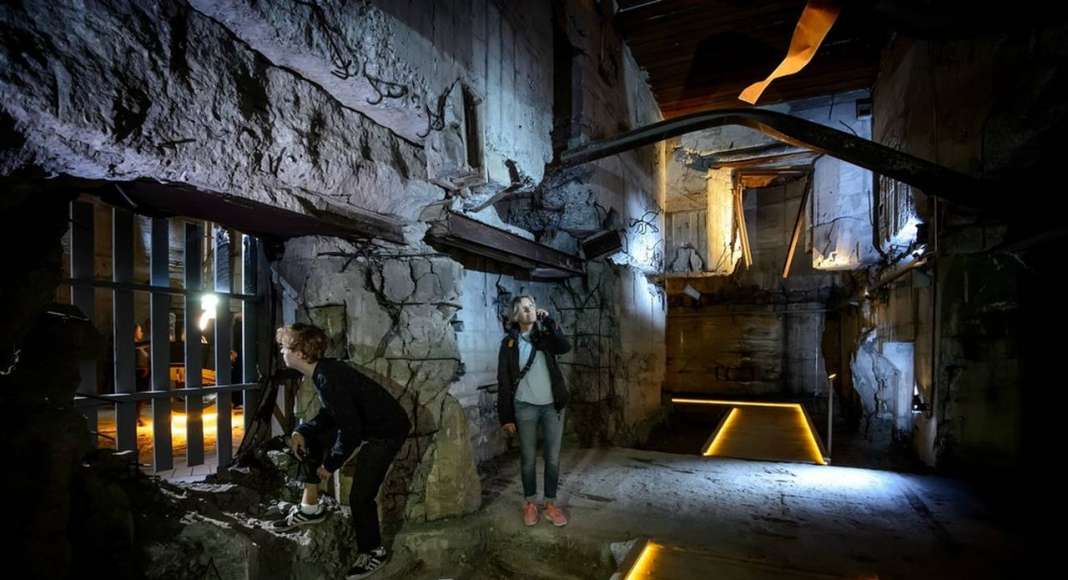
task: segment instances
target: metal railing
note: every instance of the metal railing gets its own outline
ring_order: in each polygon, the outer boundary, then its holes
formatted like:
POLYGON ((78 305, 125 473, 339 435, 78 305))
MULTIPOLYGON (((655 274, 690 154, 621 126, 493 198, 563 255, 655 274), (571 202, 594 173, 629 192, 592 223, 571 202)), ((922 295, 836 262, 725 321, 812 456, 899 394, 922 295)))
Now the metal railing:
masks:
MULTIPOLYGON (((260 385, 248 380, 257 378, 257 341, 258 309, 262 303, 257 286, 260 244, 254 237, 241 234, 242 282, 240 292, 234 290, 230 261, 231 235, 225 228, 217 228, 213 234, 214 278, 209 288, 201 281, 203 230, 201 223, 184 223, 184 288, 170 287, 170 224, 168 218, 151 218, 149 269, 150 284, 134 283, 134 213, 121 208, 112 208, 112 281, 95 278, 95 247, 94 204, 76 200, 71 206, 70 275, 71 301, 92 321, 96 312, 96 291, 112 291, 114 362, 114 393, 98 393, 96 361, 82 361, 81 380, 74 402, 95 432, 100 405, 114 405, 116 421, 116 447, 121 451, 137 451, 137 401, 152 402, 153 469, 158 472, 173 469, 172 426, 172 399, 182 398, 186 422, 186 459, 189 466, 204 464, 204 397, 214 395, 217 415, 216 445, 219 465, 229 465, 233 456, 231 394, 241 390, 246 411, 257 409, 260 385), (134 292, 149 293, 150 355, 150 391, 137 391, 134 304, 134 292), (215 386, 203 386, 201 337, 202 332, 193 313, 200 312, 199 300, 204 293, 214 294, 217 300, 214 334, 215 386), (172 383, 169 318, 172 295, 184 301, 184 388, 175 388, 172 383), (234 384, 229 362, 232 345, 230 300, 241 301, 241 372, 244 382, 234 384)), ((254 419, 251 411, 244 414, 245 427, 254 419)))

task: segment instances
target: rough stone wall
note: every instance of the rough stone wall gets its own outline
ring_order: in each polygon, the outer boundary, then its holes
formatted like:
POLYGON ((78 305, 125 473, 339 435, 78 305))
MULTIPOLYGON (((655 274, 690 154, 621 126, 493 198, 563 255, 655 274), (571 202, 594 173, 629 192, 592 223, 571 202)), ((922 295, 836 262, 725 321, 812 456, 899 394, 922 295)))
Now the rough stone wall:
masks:
POLYGON ((463 125, 465 115, 460 97, 466 86, 478 104, 485 156, 484 179, 501 188, 512 182, 505 160, 514 162, 520 171, 538 182, 551 155, 548 137, 552 121, 551 67, 552 41, 549 2, 509 2, 448 0, 332 2, 311 2, 227 0, 221 2, 193 0, 194 8, 225 25, 232 33, 274 63, 296 72, 319 86, 347 108, 364 114, 405 140, 426 145, 427 162, 433 176, 445 178, 464 168, 463 125))
POLYGON ((26 2, 0 10, 0 26, 20 43, 0 46, 2 111, 22 140, 0 153, 0 174, 32 166, 47 174, 111 180, 145 178, 184 183, 203 189, 252 199, 299 212, 333 206, 412 219, 423 204, 442 198, 442 190, 426 181, 423 151, 348 107, 293 70, 274 65, 218 23, 181 1, 127 2, 120 0, 82 3, 26 2))
POLYGON ((664 375, 664 345, 666 303, 662 290, 648 281, 640 272, 610 264, 591 263, 586 279, 571 279, 566 284, 553 288, 550 299, 560 314, 562 323, 573 344, 573 351, 562 359, 562 367, 568 371, 572 394, 571 413, 572 427, 583 445, 614 444, 630 444, 645 437, 660 408, 660 393, 664 375))

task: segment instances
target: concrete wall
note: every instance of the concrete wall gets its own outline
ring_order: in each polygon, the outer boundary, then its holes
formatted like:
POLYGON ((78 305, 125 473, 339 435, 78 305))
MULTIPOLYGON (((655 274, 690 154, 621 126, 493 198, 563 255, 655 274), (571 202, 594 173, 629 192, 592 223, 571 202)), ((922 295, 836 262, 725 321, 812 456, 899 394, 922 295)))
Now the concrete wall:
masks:
MULTIPOLYGON (((1021 325, 1059 320, 1058 307, 1051 308, 1041 292, 1023 297, 1022 286, 1037 287, 1046 267, 1025 253, 1018 256, 1023 262, 988 251, 1010 235, 1025 236, 1028 228, 1042 225, 1055 206, 1042 208, 1021 225, 979 225, 969 214, 944 205, 937 209, 925 194, 915 190, 911 210, 938 231, 932 280, 913 277, 906 292, 893 292, 877 306, 883 312, 912 310, 907 325, 914 331, 916 380, 929 411, 916 415, 912 427, 916 451, 927 463, 944 467, 1014 467, 1023 462, 1026 415, 1036 408, 1025 406, 1024 389, 1031 389, 1052 360, 1041 348, 1018 348, 1030 333, 1021 325)), ((924 41, 899 38, 886 50, 874 94, 873 139, 918 156, 986 179, 1021 179, 1061 163, 1054 143, 1063 133, 1065 118, 1063 107, 1050 105, 1064 99, 1062 57, 1064 49, 1063 25, 1047 25, 1012 34, 978 36, 958 41, 924 41)), ((894 341, 889 328, 878 328, 877 341, 894 341)), ((1006 210, 1016 202, 1007 199, 1006 210)))
POLYGON ((712 277, 669 280, 668 289, 674 300, 668 319, 666 389, 674 391, 753 396, 805 394, 826 389, 826 371, 820 346, 824 328, 824 304, 839 281, 836 275, 815 271, 808 260, 803 259, 804 241, 800 242, 789 279, 783 280, 782 271, 805 184, 804 180, 796 180, 784 185, 748 190, 743 193, 754 264, 747 270, 742 264, 730 277, 712 277), (702 293, 700 302, 678 296, 684 283, 702 293))
MULTIPOLYGON (((573 426, 582 444, 627 443, 642 437, 646 427, 660 411, 660 387, 663 380, 663 336, 667 307, 662 291, 646 278, 662 270, 664 259, 664 196, 667 164, 663 147, 655 144, 553 175, 530 194, 497 205, 505 221, 535 233, 538 240, 566 251, 575 251, 580 238, 609 228, 623 231, 624 247, 620 252, 589 264, 585 278, 573 278, 553 289, 551 298, 569 335, 573 337, 575 352, 562 360, 570 375, 573 426)), ((570 120, 558 119, 568 131, 561 140, 573 144, 612 135, 660 120, 660 112, 638 66, 607 19, 590 3, 566 3, 558 19, 559 31, 572 46, 570 120)))
MULTIPOLYGON (((821 270, 852 270, 876 263, 880 257, 873 244, 871 213, 872 209, 872 172, 829 157, 823 157, 814 162, 812 201, 810 212, 812 219, 812 266, 821 270)), ((870 138, 870 129, 866 137, 870 138)))

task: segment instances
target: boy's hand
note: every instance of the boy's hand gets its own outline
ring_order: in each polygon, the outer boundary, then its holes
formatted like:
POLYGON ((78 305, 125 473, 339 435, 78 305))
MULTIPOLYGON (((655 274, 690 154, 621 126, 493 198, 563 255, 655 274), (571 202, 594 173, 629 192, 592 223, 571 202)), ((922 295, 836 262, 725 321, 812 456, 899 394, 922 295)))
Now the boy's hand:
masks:
POLYGON ((295 432, 291 435, 290 442, 290 447, 293 452, 299 459, 303 459, 306 453, 306 448, 304 436, 300 432, 295 432))
POLYGON ((317 471, 317 473, 320 479, 327 479, 331 476, 331 472, 326 469, 325 466, 320 465, 317 471))

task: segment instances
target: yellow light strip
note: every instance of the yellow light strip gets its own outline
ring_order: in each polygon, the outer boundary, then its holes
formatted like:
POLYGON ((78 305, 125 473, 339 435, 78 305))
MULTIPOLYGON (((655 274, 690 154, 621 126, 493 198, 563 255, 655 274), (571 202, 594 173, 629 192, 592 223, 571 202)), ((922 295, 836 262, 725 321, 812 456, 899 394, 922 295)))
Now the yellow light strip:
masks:
POLYGON ((635 564, 627 574, 624 580, 636 580, 648 574, 647 571, 651 567, 655 552, 658 550, 658 546, 652 542, 648 542, 643 549, 642 553, 635 564))
POLYGON ((802 409, 798 405, 797 412, 798 420, 802 429, 807 436, 809 451, 815 463, 822 465, 826 464, 819 446, 802 409))
POLYGON ((737 407, 732 409, 719 432, 703 454, 705 457, 713 456, 717 453, 719 444, 725 439, 725 434, 728 430, 732 422, 735 418, 739 411, 737 407))
POLYGON ((672 403, 691 404, 724 405, 737 407, 752 406, 786 408, 799 408, 799 404, 795 403, 771 403, 759 402, 737 401, 714 400, 679 398, 671 398, 672 403))
POLYGON ((709 400, 702 399, 672 398, 672 403, 691 404, 722 405, 735 407, 731 412, 717 436, 704 452, 703 456, 715 456, 718 450, 718 444, 723 440, 738 407, 748 406, 757 407, 790 408, 796 411, 800 427, 806 436, 811 457, 814 462, 820 465, 826 464, 815 437, 799 403, 768 403, 741 401, 709 400))

